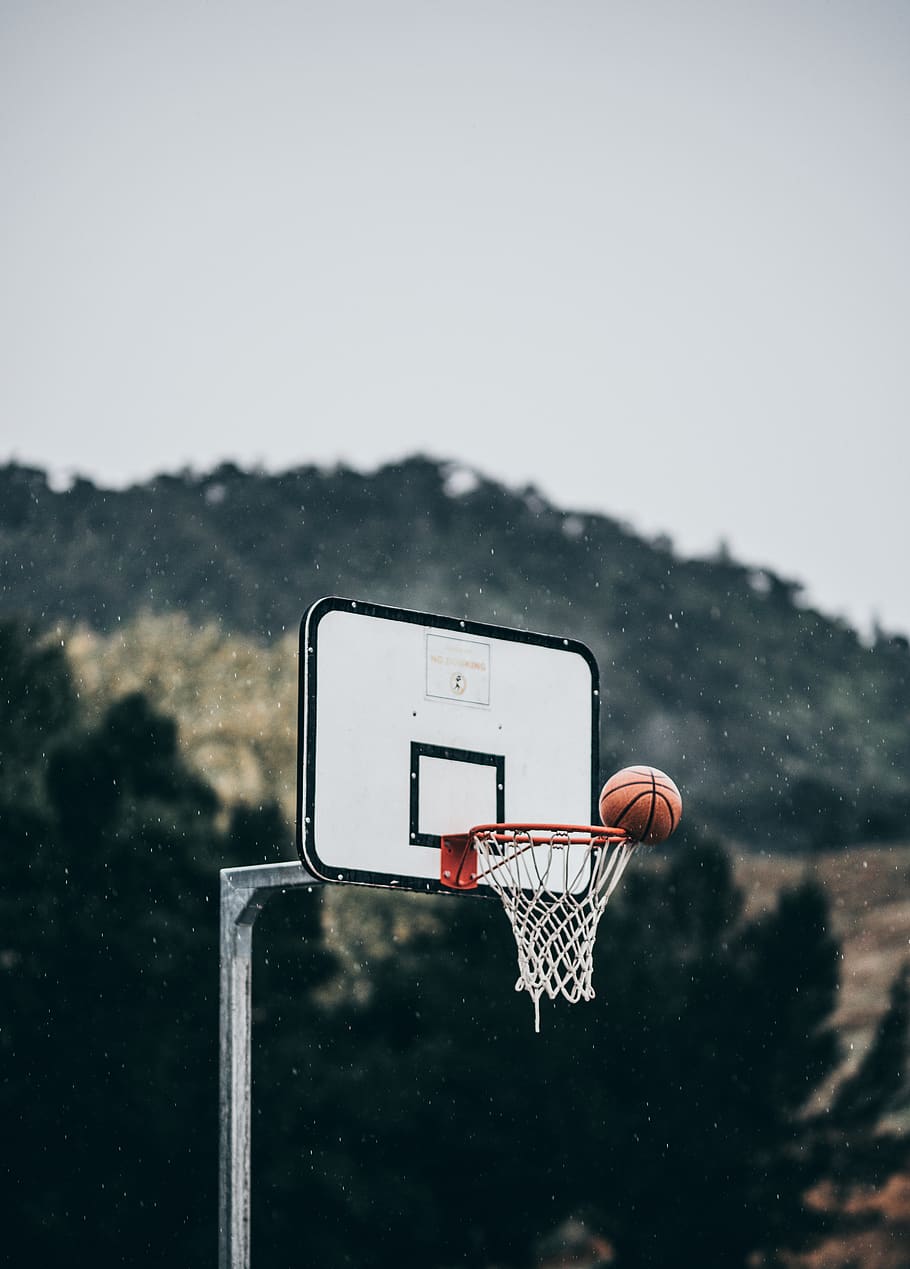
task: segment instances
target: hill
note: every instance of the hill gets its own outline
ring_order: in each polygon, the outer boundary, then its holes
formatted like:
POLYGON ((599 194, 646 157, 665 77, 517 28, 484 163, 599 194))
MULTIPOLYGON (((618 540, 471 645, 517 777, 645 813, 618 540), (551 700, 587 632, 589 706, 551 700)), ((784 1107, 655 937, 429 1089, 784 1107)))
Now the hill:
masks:
POLYGON ((805 606, 799 583, 719 554, 712 559, 684 559, 665 538, 650 542, 610 517, 556 508, 532 489, 512 490, 451 464, 417 456, 369 474, 304 467, 275 475, 223 465, 206 474, 168 474, 123 490, 103 489, 82 478, 62 492, 51 488, 44 472, 12 463, 0 469, 0 615, 87 628, 107 637, 143 614, 186 614, 191 629, 209 626, 209 637, 271 648, 270 658, 292 656, 287 639, 309 602, 334 593, 578 637, 590 645, 600 663, 604 702, 601 747, 604 774, 631 761, 646 761, 668 769, 686 791, 688 823, 748 847, 799 852, 905 837, 910 811, 910 644, 881 632, 866 643, 846 623, 805 606))

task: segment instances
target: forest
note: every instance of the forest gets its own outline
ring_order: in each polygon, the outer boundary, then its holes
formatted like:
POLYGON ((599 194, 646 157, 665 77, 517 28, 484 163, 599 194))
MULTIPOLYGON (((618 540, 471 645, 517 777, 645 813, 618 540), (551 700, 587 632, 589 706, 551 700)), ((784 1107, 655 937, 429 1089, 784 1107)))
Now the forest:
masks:
POLYGON ((682 559, 667 540, 648 541, 609 517, 553 507, 533 489, 511 490, 457 466, 417 456, 369 474, 307 467, 275 475, 223 465, 206 474, 170 474, 121 490, 102 489, 83 478, 56 492, 42 471, 13 464, 0 468, 0 615, 112 634, 138 615, 184 614, 191 624, 252 638, 268 648, 297 626, 308 604, 333 594, 578 638, 590 646, 600 666, 603 695, 601 753, 606 773, 632 760, 672 769, 701 828, 757 849, 805 851, 863 840, 899 840, 910 815, 910 645, 904 635, 877 630, 866 639, 840 619, 805 605, 800 584, 765 568, 735 562, 721 544, 712 559, 682 559))
POLYGON ((349 471, 179 473, 116 492, 82 481, 55 492, 43 472, 15 465, 0 469, 0 906, 1 1164, 11 1213, 1 1257, 10 1265, 213 1263, 217 1205, 218 869, 293 857, 295 629, 307 604, 331 592, 562 634, 588 642, 602 667, 602 772, 638 760, 667 768, 685 791, 684 827, 626 876, 600 925, 592 1004, 548 1006, 535 1037, 527 998, 514 992, 514 943, 498 904, 335 888, 273 897, 256 924, 254 975, 253 1263, 257 1269, 314 1266, 539 1269, 572 1263, 642 1269, 855 1266, 896 1269, 910 1259, 910 1209, 889 1222, 870 1196, 895 1192, 910 1174, 910 969, 897 961, 858 1052, 839 1021, 847 945, 818 870, 833 858, 854 866, 874 846, 887 854, 899 893, 909 882, 910 649, 904 637, 878 630, 869 638, 802 603, 800 585, 728 557, 691 561, 605 517, 554 508, 534 490, 511 491, 455 466, 416 457, 366 476, 349 471), (789 878, 758 908, 744 880, 750 859, 789 878))

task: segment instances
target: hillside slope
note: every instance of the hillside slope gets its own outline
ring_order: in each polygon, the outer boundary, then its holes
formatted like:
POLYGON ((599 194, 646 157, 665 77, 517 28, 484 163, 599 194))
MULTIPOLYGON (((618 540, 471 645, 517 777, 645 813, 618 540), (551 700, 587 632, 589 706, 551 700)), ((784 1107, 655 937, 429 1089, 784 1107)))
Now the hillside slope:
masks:
POLYGON ((642 760, 668 769, 686 791, 688 822, 750 846, 797 851, 905 836, 910 813, 910 649, 905 639, 881 634, 867 646, 847 624, 803 606, 798 583, 727 558, 682 559, 665 540, 648 541, 608 517, 560 510, 531 490, 513 491, 447 464, 416 457, 370 474, 306 467, 274 476, 224 465, 209 473, 168 475, 116 492, 80 479, 67 491, 52 491, 43 472, 13 464, 0 469, 0 615, 20 615, 39 623, 79 623, 109 633, 141 613, 186 613, 194 626, 215 622, 221 632, 268 644, 294 629, 309 602, 333 593, 569 635, 588 642, 600 663, 604 703, 601 745, 603 770, 642 760))

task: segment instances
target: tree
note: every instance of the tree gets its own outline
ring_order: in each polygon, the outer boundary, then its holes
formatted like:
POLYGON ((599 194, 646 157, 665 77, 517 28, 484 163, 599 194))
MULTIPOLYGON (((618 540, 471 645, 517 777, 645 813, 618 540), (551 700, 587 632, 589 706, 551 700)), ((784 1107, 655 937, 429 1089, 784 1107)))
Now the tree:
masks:
MULTIPOLYGON (((900 1115, 910 1106, 910 961, 903 966, 892 984, 888 1008, 880 1021, 871 1045, 855 1070, 841 1082, 829 1108, 812 1120, 816 1151, 823 1157, 826 1173, 841 1204, 854 1187, 882 1186, 889 1177, 910 1164, 910 1141, 898 1127, 900 1115)), ((845 1226, 855 1226, 855 1220, 842 1217, 845 1226)))
POLYGON ((9 619, 0 621, 0 790, 0 804, 36 806, 42 799, 45 763, 49 744, 75 722, 77 707, 64 651, 60 641, 26 623, 9 619))
POLYGON ((824 905, 817 891, 805 887, 783 898, 777 911, 761 921, 745 923, 727 857, 715 846, 691 842, 675 849, 665 875, 626 874, 630 884, 601 942, 602 989, 609 1004, 596 1046, 610 1061, 610 1077, 595 1094, 600 1141, 596 1164, 588 1159, 585 1172, 599 1173, 600 1191, 589 1191, 589 1201, 615 1245, 623 1269, 680 1265, 744 1266, 755 1253, 810 1241, 817 1232, 817 1216, 804 1205, 804 1194, 815 1175, 800 1159, 800 1114, 838 1057, 829 1022, 836 983, 837 946, 826 930, 824 905))
MULTIPOLYGON (((216 798, 180 759, 175 726, 136 694, 114 704, 95 728, 67 727, 45 736, 44 800, 34 803, 12 796, 0 808, 0 1002, 2 1062, 0 1155, 17 1221, 5 1229, 4 1248, 11 1263, 154 1265, 211 1260, 215 1243, 217 1118, 218 950, 217 869, 243 851, 263 848, 280 821, 273 807, 239 816, 227 834, 218 827, 216 798)), ((40 666, 20 638, 20 669, 25 679, 40 666)), ((307 982, 327 973, 327 959, 313 955, 307 982)))

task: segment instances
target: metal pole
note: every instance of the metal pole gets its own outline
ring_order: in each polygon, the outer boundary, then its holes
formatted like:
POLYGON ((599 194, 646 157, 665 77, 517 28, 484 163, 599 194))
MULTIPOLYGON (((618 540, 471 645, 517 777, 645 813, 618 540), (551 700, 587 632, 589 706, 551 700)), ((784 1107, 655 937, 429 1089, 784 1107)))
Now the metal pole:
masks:
POLYGON ((322 883, 296 862, 225 869, 220 872, 220 1031, 219 1269, 250 1269, 251 1046, 251 968, 252 926, 273 891, 303 886, 311 888, 322 883))

